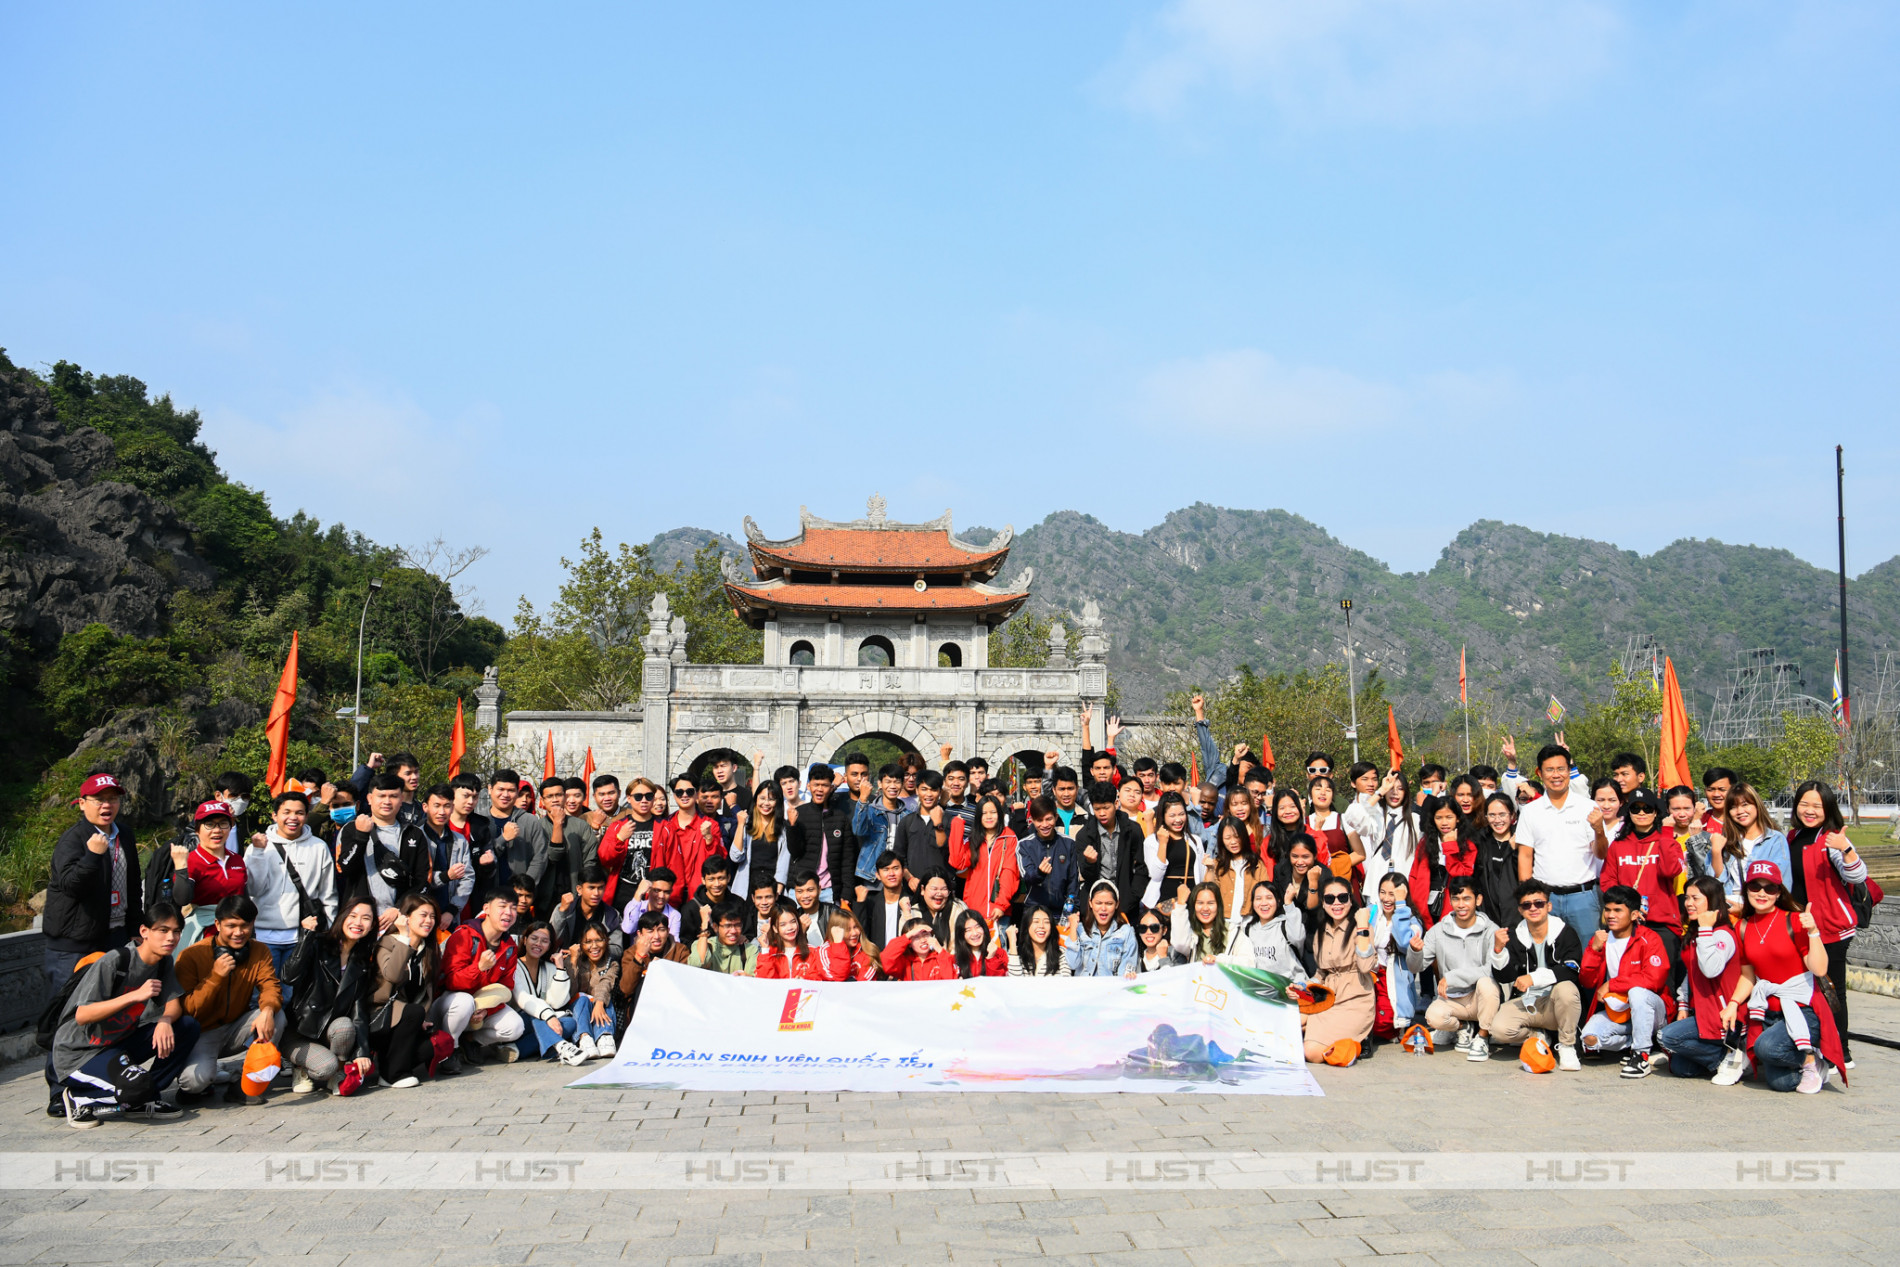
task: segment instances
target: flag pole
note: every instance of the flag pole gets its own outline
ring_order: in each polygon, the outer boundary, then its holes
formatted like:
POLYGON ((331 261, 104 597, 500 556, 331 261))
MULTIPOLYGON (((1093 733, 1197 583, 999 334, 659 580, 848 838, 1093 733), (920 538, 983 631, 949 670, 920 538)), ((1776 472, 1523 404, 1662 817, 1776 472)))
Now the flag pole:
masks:
POLYGON ((1851 696, 1849 683, 1847 585, 1845 562, 1844 467, 1843 446, 1836 444, 1837 472, 1837 508, 1839 609, 1840 629, 1840 679, 1843 779, 1850 802, 1850 812, 1858 823, 1859 811, 1849 773, 1851 734, 1851 696))
POLYGON ((1466 673, 1466 649, 1461 645, 1460 678, 1461 704, 1464 712, 1465 746, 1465 768, 1468 772, 1471 768, 1470 751, 1470 722, 1466 673))

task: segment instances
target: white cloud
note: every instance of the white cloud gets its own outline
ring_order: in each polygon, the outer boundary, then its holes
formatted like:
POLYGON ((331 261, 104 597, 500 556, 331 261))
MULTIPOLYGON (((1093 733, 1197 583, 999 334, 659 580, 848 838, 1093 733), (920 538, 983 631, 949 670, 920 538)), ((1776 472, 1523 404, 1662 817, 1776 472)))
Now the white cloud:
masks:
POLYGON ((1150 371, 1137 386, 1134 409, 1138 421, 1153 426, 1180 427, 1199 432, 1276 439, 1307 433, 1383 423, 1395 417, 1403 405, 1403 394, 1387 385, 1367 381, 1328 367, 1288 366, 1272 356, 1256 349, 1235 349, 1169 362, 1150 371))
POLYGON ((1605 68, 1622 27, 1621 17, 1606 0, 1176 0, 1132 38, 1127 58, 1109 76, 1125 104, 1141 112, 1170 116, 1207 91, 1268 100, 1282 117, 1301 123, 1421 124, 1536 107, 1567 93, 1605 68))

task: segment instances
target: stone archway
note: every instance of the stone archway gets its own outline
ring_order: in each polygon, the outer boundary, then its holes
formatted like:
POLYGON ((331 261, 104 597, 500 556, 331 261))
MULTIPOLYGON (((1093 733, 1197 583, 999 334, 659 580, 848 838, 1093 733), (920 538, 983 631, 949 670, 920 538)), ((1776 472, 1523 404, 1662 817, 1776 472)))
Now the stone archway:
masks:
POLYGON ((766 736, 758 734, 713 734, 700 737, 674 757, 675 768, 665 771, 661 777, 670 780, 692 769, 695 763, 706 754, 722 750, 729 750, 739 755, 742 765, 751 765, 753 752, 765 751, 768 763, 771 756, 766 736))
POLYGON ((808 747, 804 764, 827 761, 832 753, 849 740, 863 734, 886 733, 899 736, 930 759, 939 750, 940 742, 927 729, 903 713, 891 711, 873 711, 847 715, 833 725, 808 747))

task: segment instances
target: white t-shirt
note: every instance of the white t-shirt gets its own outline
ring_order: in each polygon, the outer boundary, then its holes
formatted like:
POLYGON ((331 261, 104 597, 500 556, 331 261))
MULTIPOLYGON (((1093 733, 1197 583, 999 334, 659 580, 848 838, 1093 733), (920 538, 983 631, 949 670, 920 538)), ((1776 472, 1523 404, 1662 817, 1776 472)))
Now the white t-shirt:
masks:
POLYGON ((1568 887, 1596 881, 1603 863, 1595 854, 1595 830, 1588 821, 1591 811, 1596 808, 1592 799, 1577 793, 1573 784, 1562 807, 1556 806, 1547 795, 1521 808, 1515 840, 1519 846, 1530 845, 1533 849, 1533 878, 1555 887, 1568 887))

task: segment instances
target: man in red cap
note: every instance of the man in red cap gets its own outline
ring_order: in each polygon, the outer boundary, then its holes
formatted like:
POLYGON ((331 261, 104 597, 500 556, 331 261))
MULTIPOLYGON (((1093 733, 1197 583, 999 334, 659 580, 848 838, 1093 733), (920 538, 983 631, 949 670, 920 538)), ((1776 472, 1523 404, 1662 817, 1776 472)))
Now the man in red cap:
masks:
POLYGON ((82 817, 60 837, 54 848, 42 925, 46 945, 44 969, 51 990, 58 991, 81 958, 93 952, 112 950, 135 939, 143 916, 141 874, 135 843, 116 827, 123 792, 117 779, 108 773, 92 773, 79 789, 78 807, 82 817))

